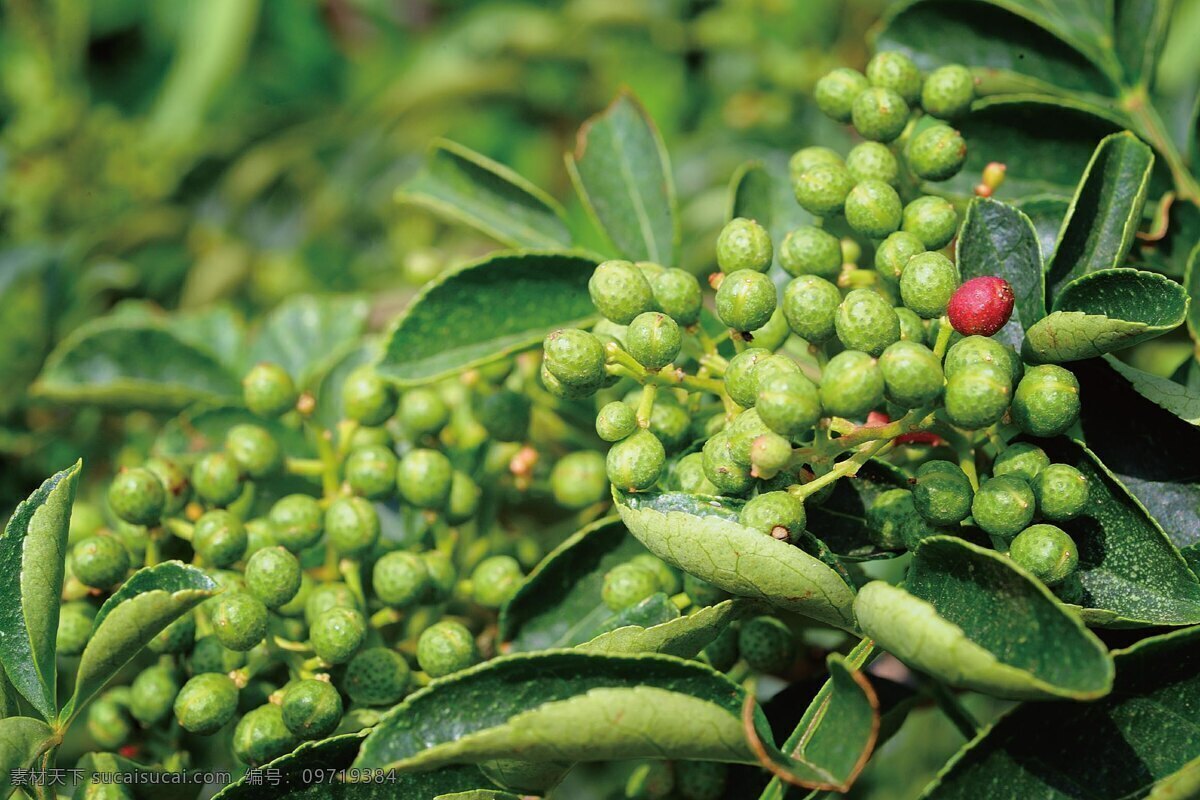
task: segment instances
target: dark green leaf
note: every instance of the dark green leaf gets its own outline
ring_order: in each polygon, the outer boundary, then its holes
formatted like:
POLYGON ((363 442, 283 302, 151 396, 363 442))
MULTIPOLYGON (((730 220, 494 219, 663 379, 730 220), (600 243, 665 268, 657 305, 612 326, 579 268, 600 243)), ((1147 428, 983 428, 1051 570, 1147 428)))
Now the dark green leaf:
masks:
POLYGON ((996 337, 1019 350, 1027 330, 1046 314, 1044 274, 1036 229, 1031 221, 1025 214, 1011 206, 989 199, 977 198, 971 202, 957 239, 957 261, 963 280, 984 276, 1000 276, 1012 286, 1016 301, 1011 319, 996 337))
POLYGON ((1173 192, 1166 195, 1159 201, 1151 231, 1137 240, 1132 257, 1146 268, 1177 278, 1184 277, 1200 237, 1200 206, 1192 202, 1175 199, 1173 192), (1165 214, 1165 230, 1161 220, 1165 214), (1151 235, 1161 232, 1162 236, 1151 235))
POLYGON ((1192 425, 1200 426, 1200 393, 1176 382, 1146 372, 1127 364, 1112 356, 1105 356, 1104 360, 1126 380, 1135 391, 1154 404, 1192 425))
POLYGON ((624 257, 634 260, 646 260, 666 265, 673 264, 680 234, 674 187, 667 154, 657 130, 638 102, 629 93, 621 93, 606 110, 585 122, 579 130, 574 153, 567 156, 566 163, 579 194, 601 228, 624 257))
POLYGON ((426 286, 393 325, 384 342, 382 358, 376 366, 379 373, 405 386, 425 383, 538 345, 548 332, 556 328, 582 324, 596 314, 586 287, 597 262, 583 255, 563 253, 513 252, 495 255, 443 274, 426 286))
POLYGON ((138 800, 194 800, 198 794, 202 784, 196 781, 186 782, 174 782, 168 777, 165 781, 161 776, 168 774, 164 769, 141 764, 116 754, 106 752, 86 753, 74 766, 84 772, 73 796, 78 800, 87 800, 89 787, 96 785, 113 785, 113 778, 101 779, 96 775, 121 776, 138 800), (137 778, 136 783, 131 778, 137 778))
POLYGON ((1153 150, 1127 131, 1106 137, 1098 146, 1079 185, 1065 220, 1053 261, 1049 266, 1047 277, 1052 297, 1056 297, 1073 280, 1087 274, 1120 266, 1133 244, 1147 195, 1154 159, 1153 150))
POLYGON ((1062 197, 1051 195, 1036 195, 1031 197, 1015 200, 1014 205, 1028 217, 1036 229, 1043 265, 1052 261, 1063 221, 1070 206, 1069 201, 1062 197))
POLYGON ((211 353, 234 375, 241 375, 248 367, 246 351, 246 331, 243 319, 228 306, 220 305, 200 311, 174 313, 170 317, 171 331, 182 340, 197 348, 211 353))
POLYGON ((1150 88, 1153 84, 1160 55, 1175 4, 1172 0, 1115 0, 1113 14, 1114 50, 1124 69, 1124 83, 1128 86, 1142 85, 1150 88))
POLYGON ((748 162, 740 166, 731 179, 729 193, 729 205, 726 218, 743 217, 756 220, 768 230, 775 245, 773 263, 778 268, 781 245, 786 235, 796 228, 812 222, 813 218, 799 206, 787 178, 788 166, 784 159, 776 159, 769 164, 762 161, 748 162))
POLYGON ((865 511, 871 507, 878 495, 890 489, 908 488, 907 475, 889 463, 874 459, 861 466, 856 476, 838 481, 831 495, 819 505, 810 504, 807 509, 807 530, 840 558, 849 561, 861 561, 896 557, 898 553, 880 550, 872 541, 865 511))
POLYGON ((0 384, 7 390, 0 394, 0 416, 5 416, 27 399, 25 390, 38 373, 50 341, 52 305, 51 282, 53 263, 50 252, 42 247, 18 247, 0 251, 0 329, 6 333, 0 340, 0 384))
POLYGON ((1186 322, 1193 340, 1200 341, 1200 241, 1192 250, 1187 262, 1183 285, 1190 300, 1186 322))
POLYGON ((351 297, 301 295, 287 301, 273 310, 256 333, 250 352, 249 363, 274 362, 284 367, 299 385, 309 387, 320 364, 358 339, 365 329, 369 307, 363 299, 351 297))
POLYGON ((0 661, 10 682, 47 721, 53 719, 56 712, 56 640, 70 518, 82 462, 77 463, 53 475, 15 509, 0 538, 0 661))
POLYGON ((1158 781, 1151 793, 1147 796, 1147 800, 1191 800, 1200 795, 1200 756, 1197 756, 1180 770, 1158 781))
POLYGON ((1145 797, 1158 782, 1170 779, 1200 755, 1195 709, 1200 706, 1200 629, 1195 628, 1144 640, 1126 650, 1115 651, 1116 677, 1112 694, 1096 702, 1084 704, 1063 702, 1023 704, 966 746, 921 796, 927 800, 973 800, 984 797, 994 800, 1105 798, 1145 797))
POLYGON ((1076 361, 1123 349, 1166 333, 1184 322, 1188 305, 1187 295, 1179 284, 1155 273, 1124 268, 1089 273, 1067 284, 1056 297, 1052 313, 1032 326, 1027 332, 1023 354, 1027 360, 1042 362, 1076 361))
POLYGON ((854 591, 833 568, 797 547, 744 527, 738 523, 738 501, 677 493, 616 495, 618 509, 629 531, 658 557, 734 595, 757 599, 851 631, 854 627, 852 607, 854 591))
POLYGON ((0 798, 8 798, 13 791, 13 770, 30 768, 38 757, 56 742, 55 734, 43 721, 31 718, 16 716, 0 719, 0 798))
POLYGON ((571 246, 571 238, 561 206, 551 197, 508 168, 454 142, 439 140, 431 148, 419 173, 400 189, 396 199, 426 207, 444 217, 470 226, 510 247, 563 248, 571 246))
POLYGON ((877 580, 862 587, 854 606, 861 629, 881 647, 914 668, 930 674, 948 684, 1001 697, 1037 699, 1059 697, 1089 699, 1105 695, 1112 686, 1112 663, 1103 644, 1041 584, 1003 555, 948 535, 926 538, 917 549, 902 589, 877 580))
POLYGON ((717 604, 697 609, 694 613, 650 626, 629 624, 614 629, 578 646, 581 650, 617 654, 656 653, 684 658, 692 658, 715 639, 732 621, 741 615, 743 607, 739 601, 727 600, 717 604))

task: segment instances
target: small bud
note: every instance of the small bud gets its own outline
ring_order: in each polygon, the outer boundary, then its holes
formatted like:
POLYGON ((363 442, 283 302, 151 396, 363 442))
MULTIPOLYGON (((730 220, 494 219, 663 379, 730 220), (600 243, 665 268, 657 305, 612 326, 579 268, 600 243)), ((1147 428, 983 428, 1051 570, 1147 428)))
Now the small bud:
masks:
POLYGON ((985 167, 982 174, 982 185, 986 187, 993 192, 1003 184, 1006 174, 1006 165, 999 162, 990 162, 985 167))

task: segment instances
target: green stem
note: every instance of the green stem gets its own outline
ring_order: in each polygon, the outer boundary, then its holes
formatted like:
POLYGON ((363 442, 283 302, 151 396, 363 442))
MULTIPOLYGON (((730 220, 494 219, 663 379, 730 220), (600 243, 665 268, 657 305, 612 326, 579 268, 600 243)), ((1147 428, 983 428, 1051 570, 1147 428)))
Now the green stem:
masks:
POLYGON ((323 475, 325 470, 325 463, 318 459, 292 458, 285 459, 285 469, 289 474, 310 477, 319 477, 323 475))
POLYGON ((933 351, 935 356, 940 363, 943 360, 948 348, 953 329, 949 322, 948 317, 944 316, 939 320, 938 334, 933 351))
POLYGON ((172 517, 164 520, 163 525, 171 534, 186 541, 191 541, 193 536, 194 526, 185 520, 172 517))
POLYGON ((720 395, 725 391, 723 381, 713 378, 702 378, 691 375, 678 368, 651 372, 647 370, 617 344, 609 343, 606 348, 610 372, 628 376, 645 385, 653 383, 660 386, 682 387, 691 391, 702 391, 720 395))
POLYGON ((636 417, 639 427, 645 429, 649 428, 655 400, 657 393, 657 386, 652 383, 648 383, 643 388, 641 398, 636 413, 636 417))
POLYGON ((338 492, 338 476, 339 462, 331 441, 328 431, 320 428, 314 428, 317 453, 323 468, 321 474, 323 493, 326 499, 334 497, 338 492))
POLYGON ((859 426, 849 432, 830 441, 840 451, 849 450, 869 441, 893 439, 898 436, 920 430, 930 423, 934 409, 931 406, 912 410, 899 419, 880 426, 859 426))
POLYGON ((1184 163, 1183 159, 1167 131, 1164 123, 1151 101, 1145 87, 1139 86, 1125 91, 1121 102, 1122 106, 1140 126, 1139 132, 1164 158, 1172 175, 1176 187, 1178 198, 1200 203, 1200 185, 1184 163))
POLYGON ((893 446, 890 438, 875 442, 843 461, 839 462, 827 473, 818 477, 806 484, 792 486, 787 490, 794 496, 802 500, 830 484, 843 477, 854 475, 868 461, 873 457, 884 453, 893 446))
POLYGON ((367 605, 362 583, 360 562, 356 559, 344 558, 339 562, 339 570, 343 577, 348 589, 353 593, 361 608, 366 609, 367 605))

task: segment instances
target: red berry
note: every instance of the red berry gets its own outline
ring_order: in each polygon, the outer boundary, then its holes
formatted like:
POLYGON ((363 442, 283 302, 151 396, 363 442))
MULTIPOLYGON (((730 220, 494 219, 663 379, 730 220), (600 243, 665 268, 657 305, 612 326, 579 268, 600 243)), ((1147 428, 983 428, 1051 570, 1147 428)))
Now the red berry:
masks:
POLYGON ((1014 296, 1011 285, 1000 277, 984 276, 971 279, 963 283, 951 297, 947 310, 949 320, 954 329, 964 335, 974 335, 991 336, 1003 327, 1009 319, 1014 307, 1014 296))

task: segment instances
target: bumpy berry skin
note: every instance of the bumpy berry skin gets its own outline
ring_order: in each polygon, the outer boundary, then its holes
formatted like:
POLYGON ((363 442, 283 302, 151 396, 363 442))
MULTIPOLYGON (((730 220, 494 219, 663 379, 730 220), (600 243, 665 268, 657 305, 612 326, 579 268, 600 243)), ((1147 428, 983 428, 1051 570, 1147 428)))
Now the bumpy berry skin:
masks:
POLYGON ((877 271, 892 278, 900 279, 907 265, 912 258, 927 251, 921 239, 911 233, 903 231, 896 231, 888 236, 876 249, 874 264, 877 271))
POLYGON ((738 646, 741 655, 752 668, 760 672, 771 673, 783 672, 790 666, 795 656, 795 644, 793 635, 786 625, 774 617, 761 616, 750 619, 743 623, 739 631, 738 646))
POLYGON ((647 430, 640 430, 611 447, 606 458, 606 471, 609 479, 619 490, 629 492, 641 491, 651 488, 657 482, 665 462, 665 450, 660 440, 647 430))
POLYGON ((901 340, 921 344, 927 344, 927 335, 923 320, 914 312, 900 305, 895 310, 900 322, 901 340))
POLYGON ((276 473, 282 467, 283 455, 279 444, 267 430, 258 425, 242 424, 234 426, 228 431, 225 441, 225 450, 243 472, 253 478, 264 478, 276 473))
POLYGON ((932 181, 944 181, 956 175, 962 168, 966 160, 967 150, 966 142, 960 133, 947 125, 933 125, 920 132, 909 141, 906 147, 906 159, 911 169, 918 177, 932 181))
POLYGON ((616 442, 622 440, 637 430, 636 411, 625 403, 618 401, 612 401, 602 407, 596 418, 596 430, 601 439, 607 442, 616 442))
POLYGON ((277 546, 258 550, 246 563, 245 576, 248 590, 269 609, 277 609, 293 599, 301 587, 301 568, 298 559, 286 549, 277 546))
POLYGON ((993 464, 992 474, 996 476, 1008 474, 1014 474, 1025 479, 1034 487, 1036 495, 1036 477, 1051 463, 1049 457, 1041 447, 1027 443, 1019 442, 1010 445, 998 455, 993 464))
POLYGON ((732 436, 723 432, 713 436, 704 444, 702 452, 702 464, 705 476, 722 494, 737 495, 745 494, 754 486, 754 479, 750 473, 749 464, 741 464, 733 457, 732 436))
POLYGON ((830 338, 836 332, 836 321, 842 298, 839 289, 828 281, 816 276, 799 276, 787 284, 783 296, 783 310, 789 326, 794 333, 810 343, 819 344, 830 338))
POLYGON ((134 728, 128 709, 129 701, 129 692, 125 686, 106 692, 90 705, 87 715, 87 728, 93 739, 100 747, 107 749, 116 749, 125 744, 133 736, 134 728))
POLYGON ((142 671, 134 680, 130 688, 130 713, 138 722, 147 727, 157 724, 170 716, 176 696, 180 688, 172 669, 165 666, 152 666, 142 671))
POLYGON ((1026 528, 1033 519, 1036 502, 1033 491, 1025 480, 1015 475, 1005 475, 985 480, 975 495, 971 508, 972 517, 978 526, 992 535, 1009 539, 1026 528))
POLYGON ((682 337, 678 324, 668 315, 656 312, 646 312, 635 318, 630 324, 627 332, 626 345, 628 351, 640 364, 650 370, 658 370, 673 362, 678 355, 682 344, 682 337))
POLYGON ((845 200, 844 211, 847 222, 855 231, 872 238, 881 239, 896 231, 900 226, 902 215, 902 203, 895 189, 883 181, 875 180, 865 180, 856 184, 845 200))
POLYGON ((853 125, 864 138, 874 141, 891 142, 902 133, 909 120, 909 108, 902 96, 890 89, 882 87, 873 87, 860 94, 853 104, 852 113, 853 125))
POLYGON ((660 590, 669 595, 673 595, 679 592, 682 587, 680 576, 670 565, 650 553, 642 553, 631 558, 629 562, 646 568, 655 574, 660 590))
POLYGON ((769 277, 763 273, 750 270, 739 270, 726 275, 717 291, 716 300, 717 315, 726 326, 739 331, 750 331, 761 327, 768 322, 777 305, 777 295, 775 286, 769 277))
POLYGON ((605 458, 602 454, 592 451, 579 451, 569 454, 555 464, 550 477, 551 488, 556 501, 561 505, 569 509, 582 509, 601 501, 608 496, 608 483, 605 458))
POLYGON ((1056 365, 1038 365, 1030 368, 1017 386, 1012 405, 1012 419, 1025 432, 1042 438, 1060 435, 1078 420, 1081 407, 1078 381, 1070 371, 1056 365))
POLYGON ((256 365, 247 373, 243 380, 243 395, 246 406, 255 415, 269 419, 278 417, 294 408, 299 395, 292 379, 284 368, 276 364, 264 362, 256 365))
POLYGON ((855 184, 854 179, 844 165, 825 164, 809 169, 793 178, 793 190, 798 203, 808 212, 819 217, 829 217, 841 212, 847 196, 855 184))
POLYGON ((779 255, 780 263, 784 270, 793 276, 814 275, 830 280, 835 279, 842 269, 842 254, 840 241, 834 236, 823 229, 812 226, 803 226, 788 233, 781 246, 779 255))
POLYGON ((952 240, 957 230, 958 220, 957 213, 949 202, 942 198, 931 196, 923 196, 912 201, 905 207, 902 217, 901 230, 917 237, 928 250, 940 250, 952 240))
POLYGON ((756 347, 749 347, 734 356, 728 363, 724 376, 724 385, 727 392, 733 400, 744 407, 751 407, 756 402, 758 382, 755 370, 760 363, 772 355, 767 349, 756 347))
POLYGON ((903 530, 909 519, 917 514, 912 494, 909 490, 898 488, 883 492, 878 496, 867 511, 866 518, 870 538, 876 546, 886 550, 901 550, 905 545, 903 530))
POLYGON ((633 606, 660 591, 656 572, 642 565, 626 562, 614 567, 605 574, 601 593, 603 602, 612 612, 619 612, 633 606))
POLYGON ((189 661, 189 668, 193 675, 198 675, 208 673, 219 673, 223 675, 245 665, 247 658, 244 652, 232 651, 224 647, 215 635, 209 635, 196 640, 189 661))
POLYGON ((786 438, 774 432, 768 432, 754 437, 751 444, 750 455, 751 473, 755 477, 767 480, 774 478, 782 471, 789 466, 792 455, 792 446, 786 438))
POLYGON ((275 535, 278 543, 293 553, 297 553, 317 543, 321 538, 323 527, 323 514, 319 504, 314 498, 303 494, 294 494, 283 497, 274 504, 269 513, 269 519, 275 529, 275 535))
POLYGON ((830 148, 819 146, 810 146, 799 150, 793 153, 789 160, 789 175, 793 183, 803 173, 820 166, 845 167, 844 162, 841 156, 830 148))
POLYGON ((109 534, 104 533, 86 538, 75 546, 70 553, 72 574, 85 585, 99 589, 108 589, 123 579, 130 568, 130 559, 128 551, 118 538, 109 534))
POLYGON ((683 800, 719 800, 724 797, 728 774, 728 766, 722 763, 703 761, 678 761, 676 765, 676 788, 683 800))
POLYGON ((818 107, 825 115, 838 122, 846 123, 850 121, 853 104, 858 95, 869 88, 869 82, 863 74, 853 69, 843 67, 834 69, 818 80, 814 88, 814 98, 818 107))
POLYGON ((935 460, 923 464, 916 472, 912 489, 914 509, 931 524, 944 526, 958 524, 971 513, 971 505, 974 493, 969 479, 959 466, 949 461, 935 460))
POLYGON ((1004 279, 993 276, 982 276, 965 281, 953 295, 947 307, 947 313, 953 329, 966 336, 973 335, 992 336, 1008 322, 1013 310, 1015 299, 1011 286, 1004 279))
POLYGON ((606 319, 622 325, 628 325, 637 315, 654 309, 654 296, 650 285, 643 273, 631 261, 611 260, 599 264, 589 281, 589 292, 594 305, 606 319))
POLYGON ((371 445, 353 449, 346 459, 344 470, 345 478, 351 489, 362 496, 372 499, 379 499, 388 497, 395 489, 395 479, 398 460, 391 448, 384 445, 371 445))
POLYGON ((432 678, 437 678, 454 673, 471 666, 480 659, 474 638, 469 630, 458 621, 444 620, 431 626, 421 633, 417 645, 417 660, 421 669, 432 678))
POLYGON ((838 338, 848 350, 859 350, 877 357, 890 345, 900 339, 899 320, 892 306, 877 292, 867 289, 854 289, 845 296, 835 320, 835 326, 838 338))
POLYGON ((940 67, 929 74, 922 87, 921 98, 923 108, 931 115, 938 118, 948 120, 961 116, 969 109, 975 94, 974 80, 967 68, 957 63, 940 67))
POLYGON ((334 500, 326 511, 324 526, 329 543, 339 555, 353 558, 360 557, 370 551, 380 537, 380 521, 374 506, 371 502, 359 497, 344 497, 334 500))
POLYGON ((524 578, 519 562, 510 556, 498 555, 486 558, 475 567, 471 577, 474 599, 478 604, 487 608, 499 608, 516 592, 524 578))
POLYGON ((904 340, 893 343, 879 357, 879 368, 883 376, 886 397, 903 408, 910 409, 931 405, 941 396, 944 386, 942 368, 933 352, 921 344, 904 340))
POLYGON ((978 430, 989 426, 1000 420, 1008 409, 1012 392, 1009 374, 1001 368, 984 364, 966 366, 947 379, 944 406, 947 416, 954 425, 971 430, 978 430))
POLYGON ((739 522, 744 526, 775 538, 793 542, 797 540, 805 529, 806 515, 803 502, 786 491, 774 491, 761 494, 750 500, 742 509, 739 516, 739 522))
POLYGON ((1027 528, 1015 537, 1010 545, 1009 554, 1015 563, 1027 570, 1048 586, 1055 586, 1063 581, 1077 570, 1079 559, 1078 549, 1073 539, 1065 532, 1056 526, 1047 524, 1037 524, 1027 528))
POLYGON ((819 392, 822 406, 827 414, 854 419, 865 417, 867 413, 882 402, 885 388, 884 378, 875 359, 865 352, 848 350, 831 357, 824 370, 819 392))
POLYGON ((108 502, 114 513, 122 520, 135 525, 152 525, 157 523, 163 514, 167 500, 166 490, 162 482, 155 473, 145 468, 122 469, 111 483, 108 492, 108 502))
POLYGON ((702 652, 704 658, 712 668, 718 671, 725 672, 732 668, 737 661, 739 656, 737 648, 738 632, 734 626, 730 625, 723 630, 712 643, 705 647, 702 652))
POLYGON ((375 594, 384 604, 394 608, 406 608, 420 601, 428 589, 428 572, 423 561, 418 555, 405 551, 394 551, 386 554, 377 560, 373 569, 373 589, 375 594))
POLYGON ((361 613, 354 609, 338 607, 325 612, 318 617, 312 624, 309 632, 310 642, 316 655, 323 660, 331 664, 340 664, 349 661, 362 645, 367 631, 367 625, 361 613))
POLYGON ((933 319, 945 313, 947 307, 959 284, 959 271, 950 259, 938 252, 927 252, 916 255, 909 260, 900 279, 901 296, 905 306, 925 319, 933 319))
POLYGON ((394 415, 397 407, 397 400, 395 392, 370 366, 362 366, 354 370, 346 379, 342 388, 342 400, 345 413, 348 418, 367 426, 381 425, 394 415))
POLYGON ((85 604, 73 604, 63 605, 59 618, 56 633, 56 651, 59 656, 76 656, 82 653, 90 637, 93 621, 93 617, 89 607, 85 604))
POLYGON ((336 582, 318 584, 313 588, 305 601, 304 614, 306 624, 311 625, 320 616, 327 611, 339 607, 353 609, 357 608, 357 602, 354 594, 344 583, 336 582))
POLYGON ((726 224, 719 235, 716 245, 716 256, 718 265, 722 272, 729 273, 746 269, 764 273, 771 265, 773 256, 773 248, 770 236, 766 229, 755 220, 738 217, 726 224))
POLYGON ((214 506, 226 506, 238 499, 242 491, 239 466, 230 455, 222 452, 216 452, 205 455, 194 465, 191 476, 191 481, 194 491, 198 498, 214 506))
POLYGON ((902 53, 894 51, 885 51, 877 54, 869 61, 866 70, 866 77, 872 86, 890 89, 896 92, 909 104, 915 103, 920 97, 923 83, 920 71, 914 62, 902 53))
POLYGON ((661 312, 668 315, 680 325, 688 326, 694 324, 698 321, 703 302, 702 290, 696 277, 687 271, 676 268, 670 268, 649 278, 655 303, 661 312))
POLYGON ((591 333, 578 329, 560 329, 550 333, 543 342, 544 364, 548 371, 564 385, 581 390, 598 388, 605 381, 605 353, 603 344, 591 333))
POLYGON ((169 459, 156 457, 147 460, 144 465, 146 469, 155 474, 163 485, 166 493, 163 515, 173 515, 182 510, 190 497, 191 491, 190 479, 188 473, 176 462, 169 459))
POLYGON ((348 664, 342 684, 346 692, 355 704, 367 706, 380 706, 391 705, 402 699, 407 692, 411 681, 411 671, 405 658, 390 648, 379 646, 364 649, 357 653, 348 664))
POLYGON ((1066 464, 1051 464, 1042 469, 1032 483, 1040 515, 1047 520, 1058 522, 1074 519, 1082 513, 1086 507, 1088 496, 1088 481, 1079 470, 1066 464))
POLYGON ((284 724, 297 737, 307 740, 326 738, 336 729, 343 715, 343 703, 339 692, 327 680, 305 679, 293 683, 283 694, 280 705, 284 724))
POLYGON ((444 506, 448 498, 453 478, 453 469, 447 457, 437 450, 419 448, 408 452, 400 461, 397 472, 397 485, 402 498, 409 504, 418 508, 431 509, 439 509, 444 506))
POLYGON ((867 141, 860 143, 851 149, 846 159, 846 166, 855 180, 861 182, 870 180, 881 181, 892 186, 897 182, 899 174, 899 163, 888 147, 880 143, 867 141))
POLYGON ((179 691, 174 702, 174 713, 181 726, 188 732, 201 735, 209 735, 215 733, 232 719, 237 710, 238 688, 227 675, 215 672, 208 672, 193 676, 179 691))
POLYGON ((796 438, 809 431, 819 422, 822 410, 818 388, 806 377, 798 373, 775 375, 764 381, 759 381, 756 407, 763 422, 775 432, 787 437, 796 438))
POLYGON ((708 478, 704 470, 704 453, 692 453, 682 457, 677 463, 671 475, 671 486, 681 491, 691 494, 718 495, 720 491, 708 478))
POLYGON ((531 400, 522 394, 503 388, 480 399, 476 408, 476 417, 491 438, 505 442, 523 441, 527 437, 531 416, 531 400))
POLYGON ((951 377, 966 367, 981 364, 994 366, 1009 375, 1011 384, 1015 384, 1020 379, 1023 369, 1023 365, 1014 350, 989 337, 973 335, 961 339, 950 347, 945 358, 944 367, 947 377, 951 377))
POLYGON ((214 599, 211 616, 214 633, 222 645, 228 649, 240 652, 248 651, 264 639, 269 613, 262 601, 248 592, 227 592, 214 599))
POLYGON ((198 554, 215 567, 228 568, 244 557, 248 543, 248 537, 244 525, 236 515, 224 510, 218 509, 206 513, 196 522, 193 534, 193 546, 198 554))
POLYGON ((244 715, 235 728, 233 738, 233 750, 236 757, 242 762, 252 766, 261 765, 288 753, 297 746, 298 740, 283 722, 281 707, 272 703, 268 703, 252 710, 244 715))

